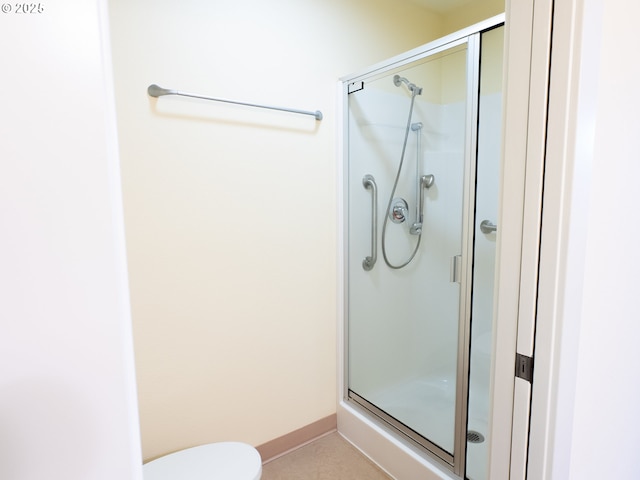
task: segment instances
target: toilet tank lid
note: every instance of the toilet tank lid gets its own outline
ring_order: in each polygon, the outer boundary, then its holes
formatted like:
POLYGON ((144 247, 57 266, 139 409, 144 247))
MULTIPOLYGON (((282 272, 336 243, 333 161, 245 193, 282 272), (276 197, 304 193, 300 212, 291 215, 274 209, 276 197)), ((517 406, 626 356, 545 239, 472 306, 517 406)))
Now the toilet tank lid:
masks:
POLYGON ((230 480, 259 480, 261 476, 261 457, 255 448, 247 444, 239 442, 218 442, 185 449, 159 458, 148 463, 143 466, 143 480, 215 480, 219 479, 230 480))

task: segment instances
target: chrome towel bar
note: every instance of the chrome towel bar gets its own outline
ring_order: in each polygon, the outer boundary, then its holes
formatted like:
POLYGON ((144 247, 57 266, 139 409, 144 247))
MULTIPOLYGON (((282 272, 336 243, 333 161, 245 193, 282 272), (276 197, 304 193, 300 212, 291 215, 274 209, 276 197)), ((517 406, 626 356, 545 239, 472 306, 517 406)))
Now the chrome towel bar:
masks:
POLYGON ((166 89, 153 84, 148 87, 147 92, 150 97, 158 97, 166 95, 175 95, 201 99, 214 101, 233 104, 260 108, 283 111, 287 112, 314 116, 317 121, 323 120, 323 114, 318 110, 314 112, 302 110, 280 107, 242 102, 206 96, 184 92, 172 89, 166 89))

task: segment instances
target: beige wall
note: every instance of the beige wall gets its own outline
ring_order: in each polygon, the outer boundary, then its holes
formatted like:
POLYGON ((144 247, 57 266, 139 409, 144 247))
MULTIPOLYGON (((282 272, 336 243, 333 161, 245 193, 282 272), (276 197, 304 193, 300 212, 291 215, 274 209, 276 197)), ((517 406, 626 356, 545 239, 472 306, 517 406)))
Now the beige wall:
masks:
POLYGON ((505 12, 505 0, 475 0, 466 4, 448 11, 443 15, 442 28, 443 34, 451 33, 472 25, 488 18, 505 12))
POLYGON ((258 445, 336 412, 336 84, 337 78, 440 37, 440 18, 413 5, 400 6, 396 2, 363 0, 192 1, 110 1, 111 24, 141 422, 144 458, 148 458, 188 446, 217 440, 240 440, 258 445), (321 123, 309 117, 180 98, 149 99, 145 90, 150 83, 211 96, 323 111, 325 118, 321 123))

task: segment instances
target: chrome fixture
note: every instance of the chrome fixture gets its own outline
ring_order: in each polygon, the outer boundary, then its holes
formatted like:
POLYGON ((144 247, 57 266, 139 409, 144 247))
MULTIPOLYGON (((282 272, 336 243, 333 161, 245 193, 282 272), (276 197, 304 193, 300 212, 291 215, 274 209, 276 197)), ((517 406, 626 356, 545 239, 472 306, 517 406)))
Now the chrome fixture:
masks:
POLYGON ((392 222, 397 223, 404 223, 408 214, 408 204, 403 198, 397 198, 393 200, 392 209, 388 212, 389 218, 392 222))
POLYGON ((324 119, 322 113, 318 110, 314 112, 289 108, 280 107, 242 102, 218 98, 183 92, 173 89, 166 89, 153 84, 148 87, 147 92, 150 97, 158 97, 166 95, 175 95, 201 99, 240 105, 268 109, 314 116, 317 121, 324 119))
POLYGON ((371 189, 372 193, 372 211, 371 234, 371 255, 366 257, 362 262, 363 269, 366 271, 370 271, 374 266, 377 260, 377 205, 377 186, 374 177, 368 174, 363 177, 362 183, 365 189, 371 189))
MULTIPOLYGON (((415 256, 420 246, 422 235, 422 206, 416 206, 416 220, 410 228, 410 233, 419 236, 413 251, 409 257, 404 263, 397 265, 392 264, 387 257, 386 244, 386 230, 389 219, 394 223, 403 223, 406 219, 408 212, 408 206, 403 199, 394 198, 399 179, 402 171, 408 139, 409 132, 413 131, 417 132, 419 142, 423 124, 421 122, 411 123, 412 115, 415 103, 415 97, 422 94, 422 88, 412 83, 407 79, 398 75, 394 75, 393 82, 395 86, 406 85, 411 94, 411 100, 405 132, 403 145, 395 179, 389 198, 387 209, 387 214, 384 219, 382 230, 382 253, 386 265, 393 269, 401 269, 410 263, 415 256)), ((427 187, 420 176, 418 180, 418 186, 417 201, 420 205, 424 199, 423 189, 430 187, 433 183, 433 176, 424 176, 429 178, 427 187)), ((418 164, 416 167, 416 174, 418 171, 418 164)), ((418 155, 420 150, 418 146, 418 155)))
POLYGON ((420 177, 419 188, 419 197, 416 222, 414 222, 410 229, 410 233, 414 235, 421 235, 422 231, 423 223, 424 195, 424 190, 430 188, 434 183, 435 179, 434 175, 430 174, 428 175, 423 175, 420 177))
POLYGON ((480 229, 482 233, 487 234, 489 234, 497 231, 497 225, 493 223, 489 220, 483 220, 480 225, 480 229))
POLYGON ((422 88, 417 86, 404 77, 402 77, 398 75, 394 75, 393 79, 394 85, 399 87, 400 85, 404 83, 406 85, 410 92, 419 95, 422 93, 422 88))
POLYGON ((424 204, 424 188, 430 188, 433 184, 435 179, 433 175, 421 175, 420 172, 422 146, 421 145, 423 122, 416 122, 411 125, 411 130, 416 132, 416 177, 418 181, 416 189, 416 218, 410 229, 410 234, 415 235, 420 235, 422 231, 424 204))
POLYGON ((416 151, 415 174, 417 181, 415 200, 417 208, 416 209, 416 218, 410 230, 411 235, 421 234, 421 230, 422 222, 419 217, 422 210, 423 195, 420 174, 421 176, 421 158, 422 146, 421 146, 423 122, 416 122, 411 125, 411 130, 416 132, 416 151))
POLYGON ((462 255, 456 255, 451 257, 450 264, 450 283, 461 283, 462 273, 462 255))

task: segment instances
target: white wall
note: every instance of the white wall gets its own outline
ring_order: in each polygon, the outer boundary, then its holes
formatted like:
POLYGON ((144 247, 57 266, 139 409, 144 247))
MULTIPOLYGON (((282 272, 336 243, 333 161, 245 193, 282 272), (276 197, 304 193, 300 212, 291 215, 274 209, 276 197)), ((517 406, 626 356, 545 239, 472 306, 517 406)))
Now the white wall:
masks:
POLYGON ((0 226, 0 406, 0 478, 11 480, 33 480, 140 479, 141 468, 121 204, 110 63, 104 1, 64 0, 43 4, 42 14, 0 13, 0 63, 2 67, 0 125, 0 226))
POLYGON ((257 446, 336 412, 336 109, 335 86, 338 78, 439 37, 439 17, 414 6, 386 0, 295 0, 203 1, 111 0, 110 7, 125 213, 144 456, 148 458, 191 445, 219 440, 243 440, 257 446), (145 92, 150 83, 216 97, 322 111, 325 117, 320 123, 309 117, 179 98, 150 99, 145 92))
POLYGON ((550 359, 541 359, 534 375, 529 475, 538 478, 594 479, 607 478, 636 478, 640 469, 638 430, 640 426, 640 384, 635 367, 640 326, 637 301, 640 261, 638 250, 637 180, 640 174, 640 121, 637 113, 640 106, 640 65, 630 60, 636 57, 636 21, 640 7, 634 0, 580 1, 566 3, 556 10, 557 22, 564 27, 553 53, 565 64, 570 75, 552 66, 550 111, 557 130, 566 126, 565 138, 550 140, 548 154, 553 156, 555 178, 545 182, 545 223, 551 226, 558 217, 560 226, 558 235, 549 235, 543 226, 541 270, 545 283, 559 283, 552 295, 542 282, 539 301, 550 314, 538 319, 536 350, 551 351, 550 359), (570 95, 553 94, 570 84, 570 95), (558 253, 557 266, 546 260, 558 253), (550 384, 548 399, 540 394, 547 388, 550 384), (565 119, 552 114, 565 111, 565 119))
MULTIPOLYGON (((640 325, 637 298, 640 287, 638 272, 640 268, 637 181, 640 176, 640 121, 637 113, 640 108, 640 66, 631 59, 636 57, 636 20, 640 14, 640 5, 631 0, 596 2, 596 8, 588 10, 586 14, 596 16, 588 20, 585 38, 602 36, 594 46, 600 49, 584 51, 585 56, 596 55, 596 60, 584 60, 589 66, 598 62, 596 100, 584 100, 595 108, 579 119, 578 124, 585 136, 578 138, 574 185, 588 192, 581 203, 573 206, 579 222, 586 217, 586 236, 570 239, 585 254, 581 265, 572 265, 583 273, 581 305, 568 305, 564 315, 580 317, 579 330, 566 333, 571 337, 564 341, 571 345, 577 340, 575 363, 570 363, 569 368, 575 367, 575 396, 571 411, 572 423, 560 421, 561 426, 570 428, 569 478, 582 479, 611 478, 635 478, 640 470, 640 441, 637 433, 640 428, 640 378, 636 369, 640 325)), ((594 86, 592 77, 582 79, 594 86)), ((567 289, 574 287, 578 285, 566 284, 567 289)))

